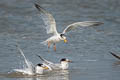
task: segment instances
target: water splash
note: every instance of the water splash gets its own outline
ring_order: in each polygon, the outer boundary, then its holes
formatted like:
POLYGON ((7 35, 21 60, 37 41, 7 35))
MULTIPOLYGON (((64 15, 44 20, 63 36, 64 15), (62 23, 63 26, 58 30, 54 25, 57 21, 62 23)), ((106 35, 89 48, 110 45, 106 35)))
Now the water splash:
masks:
POLYGON ((32 62, 29 61, 25 56, 22 50, 18 45, 17 48, 20 52, 20 53, 23 57, 24 59, 24 63, 26 64, 23 64, 23 69, 14 69, 14 71, 19 72, 24 74, 33 75, 34 73, 34 64, 33 66, 32 62))

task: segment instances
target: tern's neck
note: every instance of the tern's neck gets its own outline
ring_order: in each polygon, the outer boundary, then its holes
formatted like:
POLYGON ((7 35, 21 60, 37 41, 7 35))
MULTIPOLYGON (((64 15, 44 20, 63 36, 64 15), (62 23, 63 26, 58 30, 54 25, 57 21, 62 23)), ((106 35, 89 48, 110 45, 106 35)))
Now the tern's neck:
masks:
POLYGON ((62 62, 61 63, 61 68, 64 69, 68 69, 69 65, 69 63, 64 61, 62 62))

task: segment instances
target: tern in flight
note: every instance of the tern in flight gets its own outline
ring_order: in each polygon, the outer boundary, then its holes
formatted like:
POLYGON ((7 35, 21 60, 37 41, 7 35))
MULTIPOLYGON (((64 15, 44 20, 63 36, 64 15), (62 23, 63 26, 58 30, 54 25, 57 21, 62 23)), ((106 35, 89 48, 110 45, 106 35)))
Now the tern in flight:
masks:
POLYGON ((48 45, 48 49, 52 43, 53 44, 54 50, 55 52, 56 50, 56 43, 62 41, 60 40, 64 40, 65 44, 67 42, 66 35, 65 37, 66 32, 68 32, 76 28, 77 27, 82 27, 97 26, 103 24, 102 22, 96 21, 90 21, 76 22, 67 26, 63 31, 62 33, 58 33, 56 27, 56 23, 54 18, 50 13, 43 9, 40 5, 36 4, 35 5, 35 6, 38 10, 40 13, 40 17, 41 15, 43 22, 44 20, 45 27, 47 31, 47 34, 51 34, 54 36, 52 36, 46 40, 41 43, 46 44, 48 45))

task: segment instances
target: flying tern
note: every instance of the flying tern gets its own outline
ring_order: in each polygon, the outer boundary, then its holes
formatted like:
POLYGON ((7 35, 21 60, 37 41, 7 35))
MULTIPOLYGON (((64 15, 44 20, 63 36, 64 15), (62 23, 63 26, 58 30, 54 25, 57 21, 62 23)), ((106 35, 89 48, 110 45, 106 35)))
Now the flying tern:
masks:
POLYGON ((54 36, 52 36, 46 40, 41 43, 46 44, 48 45, 48 49, 52 43, 53 44, 54 50, 55 52, 56 50, 56 43, 62 41, 60 40, 64 40, 65 44, 67 41, 66 35, 65 37, 66 32, 68 32, 76 28, 77 27, 82 27, 97 26, 103 24, 102 22, 96 21, 90 21, 76 22, 67 26, 63 31, 62 33, 58 33, 57 29, 56 28, 56 23, 54 17, 48 12, 39 5, 37 4, 35 4, 35 6, 38 10, 39 11, 42 18, 44 22, 46 30, 47 30, 47 34, 51 34, 54 36))

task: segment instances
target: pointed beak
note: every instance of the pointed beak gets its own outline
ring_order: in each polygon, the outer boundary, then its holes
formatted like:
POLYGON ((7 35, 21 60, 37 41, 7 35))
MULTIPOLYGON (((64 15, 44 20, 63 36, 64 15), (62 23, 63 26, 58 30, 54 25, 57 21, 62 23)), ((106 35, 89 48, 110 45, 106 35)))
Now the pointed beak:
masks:
POLYGON ((67 43, 68 42, 67 39, 64 39, 64 43, 67 43))
POLYGON ((44 69, 49 69, 49 68, 45 66, 45 67, 42 68, 44 69))

